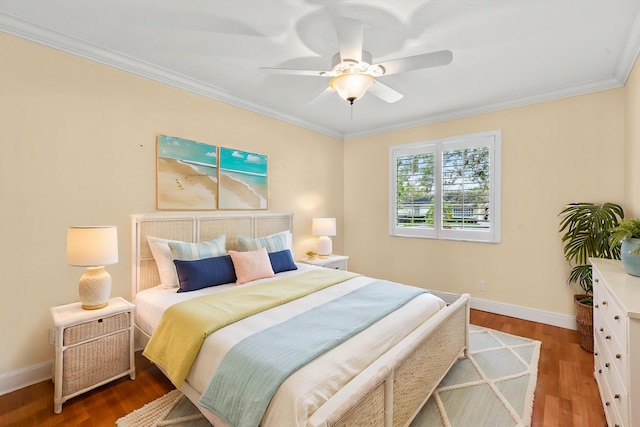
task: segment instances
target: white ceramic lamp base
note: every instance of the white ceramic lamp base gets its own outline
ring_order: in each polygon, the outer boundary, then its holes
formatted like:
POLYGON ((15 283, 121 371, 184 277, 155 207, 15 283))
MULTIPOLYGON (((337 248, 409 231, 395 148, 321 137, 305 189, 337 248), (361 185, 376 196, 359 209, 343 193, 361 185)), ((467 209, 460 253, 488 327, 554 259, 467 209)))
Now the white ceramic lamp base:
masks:
POLYGON ((101 266, 97 267, 87 267, 85 272, 81 278, 79 284, 79 296, 83 309, 90 310, 102 308, 108 305, 108 301, 110 296, 112 280, 108 272, 101 266))
POLYGON ((318 240, 317 249, 318 256, 321 258, 328 258, 332 253, 332 241, 330 237, 326 236, 320 236, 318 240))

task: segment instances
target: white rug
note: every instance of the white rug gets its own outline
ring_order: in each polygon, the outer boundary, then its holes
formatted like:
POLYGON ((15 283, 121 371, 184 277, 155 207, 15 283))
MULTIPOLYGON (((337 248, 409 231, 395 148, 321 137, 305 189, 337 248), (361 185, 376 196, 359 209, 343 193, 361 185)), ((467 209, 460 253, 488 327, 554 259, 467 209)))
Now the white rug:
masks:
MULTIPOLYGON (((470 330, 470 358, 458 360, 412 423, 410 427, 469 427, 530 426, 541 342, 471 325, 470 330)), ((179 390, 174 390, 116 421, 117 427, 153 427, 157 426, 208 427, 212 426, 179 390)))
POLYGON ((467 426, 481 427, 522 426, 529 426, 531 422, 534 395, 537 379, 537 371, 541 342, 471 325, 470 331, 469 359, 460 359, 451 369, 412 423, 410 427, 467 426))
POLYGON ((176 426, 211 427, 211 425, 208 421, 188 399, 178 390, 175 389, 163 396, 149 403, 116 421, 116 427, 136 427, 176 426))

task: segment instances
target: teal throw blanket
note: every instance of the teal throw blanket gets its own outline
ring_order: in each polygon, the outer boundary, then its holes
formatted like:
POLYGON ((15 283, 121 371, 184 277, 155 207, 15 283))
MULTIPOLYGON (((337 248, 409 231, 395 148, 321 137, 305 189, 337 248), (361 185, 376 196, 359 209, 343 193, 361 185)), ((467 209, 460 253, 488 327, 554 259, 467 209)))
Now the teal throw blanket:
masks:
POLYGON ((222 360, 200 400, 200 404, 211 410, 233 427, 257 427, 273 395, 282 382, 291 374, 324 353, 350 338, 426 291, 422 289, 385 281, 375 281, 349 293, 250 336, 237 343, 222 360))

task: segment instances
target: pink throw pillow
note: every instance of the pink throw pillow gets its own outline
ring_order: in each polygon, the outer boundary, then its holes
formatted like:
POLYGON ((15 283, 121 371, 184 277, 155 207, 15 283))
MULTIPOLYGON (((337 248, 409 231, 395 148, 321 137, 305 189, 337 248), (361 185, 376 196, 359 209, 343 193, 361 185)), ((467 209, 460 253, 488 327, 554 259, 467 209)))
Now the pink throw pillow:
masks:
POLYGON ((272 277, 275 275, 273 270, 271 264, 266 248, 261 248, 257 250, 245 252, 232 251, 228 251, 233 263, 237 279, 236 284, 238 285, 258 279, 272 277))

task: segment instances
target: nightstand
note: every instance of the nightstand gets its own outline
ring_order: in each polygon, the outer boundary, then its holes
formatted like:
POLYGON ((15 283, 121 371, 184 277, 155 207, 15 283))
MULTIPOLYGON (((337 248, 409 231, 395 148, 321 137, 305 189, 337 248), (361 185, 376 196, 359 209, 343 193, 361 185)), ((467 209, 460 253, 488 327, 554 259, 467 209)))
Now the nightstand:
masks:
POLYGON ((307 258, 298 260, 298 262, 317 266, 341 270, 347 270, 347 266, 348 256, 340 255, 331 255, 327 258, 315 258, 311 259, 307 258))
POLYGON ((84 310, 79 302, 50 308, 54 324, 55 361, 54 366, 54 413, 59 414, 62 410, 62 404, 73 397, 121 377, 128 375, 135 380, 133 320, 134 305, 119 297, 110 299, 106 307, 95 310, 84 310))

